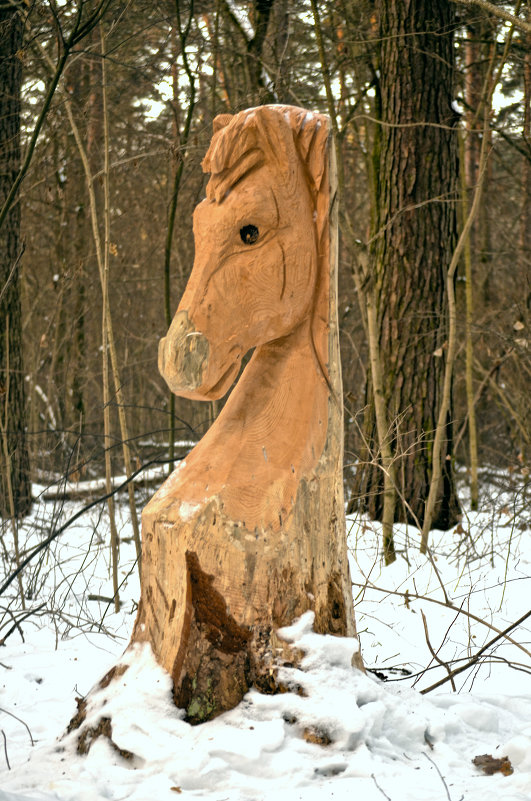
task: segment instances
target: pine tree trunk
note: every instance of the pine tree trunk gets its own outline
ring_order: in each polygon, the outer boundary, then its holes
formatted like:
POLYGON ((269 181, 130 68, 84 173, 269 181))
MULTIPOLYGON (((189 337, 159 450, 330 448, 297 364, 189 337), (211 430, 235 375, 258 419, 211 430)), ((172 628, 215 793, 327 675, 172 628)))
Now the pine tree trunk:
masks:
MULTIPOLYGON (((0 473, 0 513, 1 517, 24 516, 31 507, 31 486, 29 456, 26 431, 24 374, 22 356, 23 348, 19 272, 22 249, 20 238, 20 204, 15 200, 0 231, 0 434, 1 438, 0 473)), ((20 166, 20 96, 22 77, 22 64, 21 57, 23 34, 22 18, 16 5, 0 7, 0 206, 1 208, 14 182, 20 166)))
MULTIPOLYGON (((457 240, 456 201, 458 189, 458 147, 453 108, 453 46, 454 12, 452 3, 417 0, 379 2, 379 89, 382 117, 374 144, 375 200, 371 241, 368 291, 374 293, 378 317, 379 348, 382 365, 389 440, 395 457, 394 472, 398 494, 394 519, 422 525, 432 471, 431 451, 439 404, 445 358, 446 318, 445 275, 457 240)), ((370 377, 367 384, 364 429, 366 447, 357 470, 354 501, 375 519, 383 517, 384 481, 375 418, 373 388, 370 377)), ((452 437, 449 423, 443 460, 444 478, 432 526, 447 529, 456 521, 458 506, 451 467, 452 437)))

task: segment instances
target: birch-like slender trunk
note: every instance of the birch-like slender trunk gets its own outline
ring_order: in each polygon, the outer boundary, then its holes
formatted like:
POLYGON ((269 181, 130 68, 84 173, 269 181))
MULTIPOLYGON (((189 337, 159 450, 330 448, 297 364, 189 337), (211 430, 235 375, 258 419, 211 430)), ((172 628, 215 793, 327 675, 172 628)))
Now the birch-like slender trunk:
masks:
MULTIPOLYGON (((464 253, 465 277, 465 378, 467 409, 470 482, 470 493, 471 507, 473 511, 477 510, 479 497, 478 484, 478 460, 477 429, 475 407, 475 397, 473 381, 473 365, 474 357, 472 337, 472 332, 474 313, 471 241, 468 235, 463 246, 464 253)), ((461 176, 461 190, 462 228, 464 229, 469 214, 467 181, 464 167, 465 153, 465 146, 462 135, 460 136, 461 176)))
MULTIPOLYGON (((130 478, 133 473, 129 443, 129 433, 125 411, 121 380, 112 325, 108 292, 108 275, 109 267, 111 214, 110 205, 110 184, 109 161, 110 148, 109 121, 107 94, 105 50, 105 39, 102 22, 100 25, 102 56, 102 88, 103 110, 104 156, 104 173, 103 177, 104 197, 104 235, 105 239, 104 256, 104 271, 107 275, 106 311, 108 339, 115 394, 117 402, 124 466, 127 478, 130 478)), ((127 484, 129 506, 135 546, 139 569, 141 569, 141 544, 140 531, 135 501, 133 482, 127 484)))
MULTIPOLYGON (((110 390, 108 373, 112 370, 112 375, 119 420, 125 471, 128 478, 132 475, 132 469, 129 442, 129 438, 122 387, 115 344, 108 294, 108 274, 110 235, 109 147, 108 116, 106 102, 106 74, 104 68, 102 75, 104 110, 104 143, 105 161, 103 173, 104 199, 104 233, 105 239, 103 248, 100 235, 98 207, 94 184, 94 177, 80 131, 74 116, 69 96, 65 96, 65 105, 70 125, 82 162, 89 199, 90 217, 102 292, 103 305, 102 314, 103 356, 104 436, 109 447, 111 446, 110 433, 110 418, 105 422, 106 416, 109 412, 110 390)), ((141 566, 141 546, 140 533, 132 485, 128 483, 129 501, 135 546, 139 567, 141 566)), ((111 537, 113 537, 112 528, 114 524, 113 506, 109 507, 111 519, 111 537)), ((111 455, 106 452, 106 475, 110 469, 107 462, 111 455)), ((102 55, 104 56, 104 36, 102 32, 102 55)), ((43 53, 49 63, 49 58, 43 53)))
MULTIPOLYGON (((489 153, 489 115, 485 114, 483 120, 483 128, 479 158, 477 183, 474 189, 473 200, 447 272, 446 279, 448 298, 448 327, 447 356, 444 374, 443 388, 433 446, 433 474, 425 509, 420 547, 421 553, 426 553, 428 546, 428 538, 434 514, 436 499, 441 484, 443 471, 442 460, 443 441, 445 436, 446 423, 451 401, 451 389, 457 346, 457 318, 454 285, 455 274, 459 260, 480 206, 484 178, 487 168, 489 153)), ((485 81, 485 107, 490 109, 495 89, 500 79, 507 57, 514 29, 511 25, 505 44, 503 53, 495 73, 495 61, 496 51, 493 49, 487 77, 485 81)))
POLYGON ((104 228, 103 263, 101 268, 102 306, 102 361, 104 433, 105 447, 105 473, 107 500, 109 514, 111 539, 110 540, 114 605, 116 613, 120 610, 118 573, 119 555, 119 537, 116 524, 114 497, 111 493, 112 487, 112 471, 111 456, 112 444, 110 412, 109 363, 110 331, 111 323, 108 291, 109 281, 110 212, 109 183, 109 153, 107 96, 105 50, 105 38, 102 23, 100 23, 100 31, 102 66, 102 88, 104 143, 103 191, 104 203, 104 228))
MULTIPOLYGON (((189 63, 186 47, 193 17, 193 2, 186 26, 182 28, 179 3, 175 3, 178 40, 180 52, 188 82, 190 93, 188 108, 182 131, 179 131, 179 109, 177 69, 174 70, 173 89, 174 117, 175 122, 174 133, 179 152, 174 172, 172 192, 169 203, 165 247, 163 272, 164 276, 164 307, 166 324, 169 328, 174 312, 171 303, 171 268, 172 246, 180 188, 195 102, 196 89, 194 76, 189 63)), ((175 446, 175 396, 170 391, 169 396, 170 429, 168 446, 169 456, 169 471, 173 470, 174 466, 175 446)), ((177 50, 177 37, 174 37, 176 50, 177 50)), ((178 53, 176 51, 173 57, 177 60, 178 53)))

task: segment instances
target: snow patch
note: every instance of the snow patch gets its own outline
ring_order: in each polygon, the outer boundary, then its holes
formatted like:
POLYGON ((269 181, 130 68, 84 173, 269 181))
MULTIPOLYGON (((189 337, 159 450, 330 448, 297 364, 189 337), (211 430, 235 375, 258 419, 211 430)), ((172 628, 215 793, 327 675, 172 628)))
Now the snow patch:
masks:
MULTIPOLYGON (((116 509, 121 542, 121 611, 115 614, 105 597, 111 597, 107 517, 98 508, 88 512, 52 546, 40 566, 39 585, 31 604, 46 603, 61 611, 52 618, 34 615, 21 622, 24 643, 16 630, 6 641, 0 656, 0 728, 7 738, 0 745, 0 801, 174 801, 179 797, 209 801, 330 801, 349 799, 407 801, 500 801, 531 801, 531 703, 527 654, 508 641, 498 641, 486 661, 455 677, 456 693, 448 684, 424 696, 417 692, 448 674, 443 666, 432 664, 420 612, 425 612, 431 645, 442 660, 457 666, 528 608, 531 528, 516 528, 513 519, 514 496, 492 510, 466 516, 462 524, 468 534, 432 532, 430 545, 437 568, 418 552, 418 531, 398 524, 395 529, 398 559, 390 569, 380 563, 381 528, 363 519, 350 520, 351 567, 358 625, 366 665, 389 681, 363 674, 350 665, 358 641, 314 633, 312 613, 307 613, 279 633, 304 654, 299 667, 282 666, 279 676, 288 692, 265 696, 252 689, 237 708, 205 724, 192 728, 172 702, 172 681, 155 660, 149 646, 137 644, 122 652, 129 639, 139 591, 134 565, 135 553, 127 505, 118 501, 116 509), (61 736, 75 711, 75 697, 83 696, 114 665, 127 665, 127 671, 90 696, 87 724, 94 725, 102 713, 111 717, 113 742, 136 755, 126 762, 104 738, 96 741, 87 757, 76 755, 76 733, 61 736), (510 757, 514 774, 486 776, 471 762, 479 754, 510 757), (441 582, 452 604, 445 607, 441 582), (519 666, 518 672, 507 667, 508 660, 519 666), (471 609, 480 622, 464 615, 471 609), (472 559, 461 552, 473 547, 472 559), (88 600, 89 593, 104 600, 88 600)), ((57 514, 55 502, 38 503, 32 512, 34 529, 28 535, 23 521, 18 532, 25 551, 40 540, 45 521, 57 514)), ((523 645, 529 641, 527 621, 510 635, 523 645)), ((68 501, 59 513, 68 517, 79 507, 68 501)), ((17 614, 16 591, 5 602, 17 614)), ((181 462, 168 481, 180 481, 181 462)), ((526 522, 528 510, 517 514, 526 522)))

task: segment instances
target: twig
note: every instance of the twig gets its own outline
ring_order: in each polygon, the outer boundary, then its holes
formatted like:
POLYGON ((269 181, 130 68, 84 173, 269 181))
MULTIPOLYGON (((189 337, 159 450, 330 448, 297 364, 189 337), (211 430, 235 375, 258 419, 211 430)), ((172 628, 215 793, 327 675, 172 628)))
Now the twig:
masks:
POLYGON ((426 694, 441 686, 460 673, 468 669, 477 663, 481 655, 501 639, 510 631, 518 626, 531 616, 531 610, 530 610, 487 643, 468 661, 460 667, 454 670, 447 676, 425 689, 421 690, 421 694, 426 694))
MULTIPOLYGON (((476 391, 473 401, 474 406, 477 404, 484 390, 490 379, 503 363, 514 351, 514 347, 512 346, 503 354, 497 359, 495 361, 488 371, 485 371, 485 374, 479 386, 476 391)), ((468 411, 454 440, 454 451, 456 451, 461 440, 465 432, 468 422, 468 411)))
POLYGON ((7 747, 7 742, 5 733, 3 729, 1 731, 3 739, 4 745, 4 749, 5 759, 7 764, 8 770, 12 770, 11 769, 8 756, 7 747))
POLYGON ((452 801, 446 781, 434 760, 427 754, 423 752, 424 755, 428 760, 435 768, 440 777, 443 784, 445 788, 448 801, 452 801))
MULTIPOLYGON (((25 643, 23 632, 15 615, 9 608, 3 608, 4 613, 8 615, 13 622, 13 629, 18 629, 22 642, 25 643)), ((3 645, 3 639, 0 643, 3 645)))
POLYGON ((4 295, 13 279, 15 273, 19 263, 24 253, 25 249, 25 242, 23 242, 21 246, 20 252, 16 258, 11 269, 9 274, 0 293, 0 303, 2 300, 4 295))
MULTIPOLYGON (((455 605, 452 601, 444 602, 437 599, 411 592, 407 590, 403 592, 381 588, 373 584, 362 584, 354 582, 351 585, 364 589, 372 589, 388 595, 395 595, 410 600, 424 600, 453 610, 468 617, 476 622, 484 625, 491 630, 499 634, 504 633, 499 629, 473 613, 455 605)), ((524 652, 527 656, 531 658, 531 652, 512 638, 505 635, 506 640, 524 652)))
POLYGON ((99 497, 84 507, 67 520, 65 524, 58 528, 37 546, 33 550, 21 563, 19 567, 9 576, 0 588, 0 597, 5 591, 18 576, 23 569, 32 561, 35 556, 41 552, 52 542, 56 539, 77 520, 84 514, 91 509, 107 500, 109 496, 117 493, 123 489, 143 471, 154 464, 166 463, 167 460, 152 459, 133 472, 126 480, 112 490, 112 492, 99 497))
POLYGON ((441 659, 432 647, 429 637, 427 622, 424 612, 421 609, 421 613, 424 629, 426 642, 429 650, 434 660, 440 665, 446 669, 451 682, 452 690, 456 693, 456 688, 455 683, 452 676, 452 672, 448 664, 441 659))
POLYGON ((427 549, 427 554, 430 562, 439 582, 439 584, 443 593, 446 605, 451 606, 453 605, 447 594, 445 586, 430 549, 427 549))
MULTIPOLYGON (((439 664, 432 664, 415 673, 413 673, 401 666, 397 666, 393 665, 388 667, 383 665, 379 668, 366 668, 367 672, 372 674, 386 683, 394 683, 404 681, 418 680, 431 671, 438 670, 439 664), (397 678, 389 678, 384 672, 402 674, 397 678)), ((520 672, 531 675, 531 667, 517 662, 513 662, 499 655, 492 655, 483 659, 481 664, 503 665, 520 672)), ((448 664, 453 665, 467 661, 467 657, 460 657, 450 661, 448 664)), ((415 687, 416 681, 410 686, 415 687)))
POLYGON ((245 44, 248 48, 251 37, 247 33, 238 19, 232 10, 227 0, 222 0, 223 9, 226 15, 243 39, 245 44))
POLYGON ((20 628, 20 623, 22 622, 33 614, 46 607, 44 603, 39 606, 29 610, 20 618, 16 619, 13 615, 14 623, 8 631, 0 640, 0 646, 3 646, 8 638, 15 629, 18 629, 21 635, 23 642, 24 640, 22 632, 20 628))
POLYGON ((377 788, 387 800, 387 801, 391 801, 391 799, 380 786, 377 781, 375 776, 374 773, 371 776, 377 788))
POLYGON ((30 729, 28 725, 25 721, 18 717, 10 711, 0 707, 0 712, 8 715, 16 720, 24 726, 28 732, 30 739, 31 745, 35 747, 35 741, 31 733, 30 729))
POLYGON ((459 4, 471 6, 475 5, 490 13, 498 18, 511 23, 514 26, 528 33, 531 33, 531 24, 514 16, 503 8, 501 6, 495 5, 487 0, 454 0, 454 2, 458 2, 459 4))

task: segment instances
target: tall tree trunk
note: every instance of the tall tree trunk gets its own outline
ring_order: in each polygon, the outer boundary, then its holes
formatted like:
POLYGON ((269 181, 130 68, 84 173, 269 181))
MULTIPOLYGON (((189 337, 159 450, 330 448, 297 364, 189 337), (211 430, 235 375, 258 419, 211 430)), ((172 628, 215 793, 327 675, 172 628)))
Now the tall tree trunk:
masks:
MULTIPOLYGON (((393 453, 397 497, 395 520, 422 524, 432 473, 432 446, 441 394, 445 357, 445 326, 447 307, 444 277, 457 241, 456 199, 458 191, 458 144, 455 129, 456 117, 451 105, 453 96, 453 32, 456 20, 452 3, 418 0, 379 0, 379 92, 382 123, 376 132, 373 157, 375 208, 373 216, 366 290, 374 294, 377 316, 378 344, 384 380, 383 392, 387 414, 387 437, 393 453)), ((382 519, 384 500, 382 445, 377 432, 373 382, 368 378, 364 430, 366 446, 358 466, 355 488, 359 506, 374 518, 382 519)), ((447 529, 456 521, 458 506, 451 466, 452 449, 450 420, 442 459, 444 474, 432 526, 447 529)))
MULTIPOLYGON (((531 247, 531 165, 528 159, 524 157, 522 161, 521 208, 518 248, 518 265, 522 276, 529 275, 531 247)), ((524 106, 523 139, 529 145, 531 141, 531 33, 526 33, 526 48, 524 64, 524 106)), ((527 311, 531 311, 531 288, 527 294, 527 311)), ((531 22, 531 11, 528 6, 527 13, 527 20, 531 22)))
MULTIPOLYGON (((83 437, 87 412, 86 388, 87 384, 87 332, 86 328, 87 306, 87 262, 90 250, 90 223, 88 218, 85 188, 82 172, 78 172, 79 167, 73 167, 76 162, 75 157, 68 153, 69 159, 75 172, 73 180, 68 182, 67 189, 70 193, 70 206, 76 209, 75 223, 70 232, 70 262, 73 273, 69 299, 73 316, 72 337, 70 344, 70 363, 72 367, 67 380, 71 405, 72 424, 83 437)), ((78 57, 71 63, 68 75, 69 83, 68 87, 70 95, 78 101, 73 104, 74 112, 80 125, 83 121, 87 127, 87 146, 94 137, 90 130, 95 120, 89 105, 89 93, 92 77, 87 59, 78 57)), ((65 153, 71 142, 67 135, 65 145, 65 153)))
POLYGON ((243 26, 227 2, 222 4, 223 19, 236 34, 239 41, 237 50, 224 61, 223 66, 224 84, 232 106, 245 105, 258 105, 277 100, 267 85, 264 67, 264 47, 275 0, 253 0, 249 5, 249 22, 253 29, 253 35, 248 34, 248 26, 243 26))
POLYGON ((254 36, 248 40, 245 61, 250 83, 251 99, 260 103, 271 102, 275 100, 266 86, 264 78, 263 51, 271 13, 275 0, 254 0, 252 11, 254 30, 254 36))
MULTIPOLYGON (((25 399, 19 270, 22 248, 20 238, 20 204, 15 200, 0 231, 0 434, 2 439, 0 481, 0 514, 4 517, 25 515, 31 507, 31 485, 29 455, 26 431, 25 399)), ((20 165, 20 97, 22 78, 22 60, 23 24, 20 9, 14 4, 0 4, 0 207, 2 206, 16 178, 20 165)))

